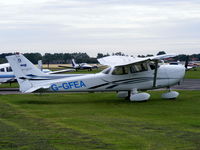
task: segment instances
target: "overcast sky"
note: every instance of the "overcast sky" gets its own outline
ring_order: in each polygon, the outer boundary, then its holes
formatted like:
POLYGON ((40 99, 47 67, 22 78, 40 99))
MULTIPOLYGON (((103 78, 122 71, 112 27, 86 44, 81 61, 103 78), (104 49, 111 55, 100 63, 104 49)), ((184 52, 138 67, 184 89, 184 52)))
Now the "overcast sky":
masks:
POLYGON ((118 52, 120 51, 130 55, 147 54, 156 54, 158 51, 163 50, 169 53, 184 53, 189 54, 196 53, 200 53, 200 0, 135 0, 0 0, 0 52, 14 52, 18 51, 22 52, 39 52, 44 54, 46 52, 86 52, 91 56, 96 56, 97 52, 106 53, 118 52))

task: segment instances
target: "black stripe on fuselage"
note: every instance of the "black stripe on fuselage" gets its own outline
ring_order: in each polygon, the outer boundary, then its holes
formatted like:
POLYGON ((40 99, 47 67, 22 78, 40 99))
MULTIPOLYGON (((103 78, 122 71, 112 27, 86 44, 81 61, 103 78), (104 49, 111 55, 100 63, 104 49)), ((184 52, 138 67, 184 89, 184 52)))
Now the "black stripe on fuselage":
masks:
POLYGON ((94 89, 105 86, 110 84, 114 84, 106 88, 110 88, 108 89, 118 86, 120 84, 128 83, 132 82, 136 82, 136 83, 140 82, 144 82, 148 80, 152 80, 152 78, 149 79, 145 78, 147 79, 141 78, 133 78, 129 79, 126 79, 113 81, 109 82, 110 81, 103 80, 104 82, 108 82, 106 83, 95 86, 88 88, 90 89, 94 89))
MULTIPOLYGON (((110 86, 105 89, 111 89, 119 85, 124 84, 139 83, 149 81, 153 81, 153 77, 142 77, 140 78, 136 78, 126 79, 113 81, 109 82, 110 81, 103 80, 104 82, 108 82, 106 83, 95 86, 88 88, 90 89, 94 89, 105 86, 110 84, 114 84, 110 86)), ((170 79, 168 78, 157 78, 158 80, 161 79, 170 79)))
POLYGON ((88 88, 90 89, 94 89, 107 85, 111 83, 105 83, 103 84, 102 84, 88 88))

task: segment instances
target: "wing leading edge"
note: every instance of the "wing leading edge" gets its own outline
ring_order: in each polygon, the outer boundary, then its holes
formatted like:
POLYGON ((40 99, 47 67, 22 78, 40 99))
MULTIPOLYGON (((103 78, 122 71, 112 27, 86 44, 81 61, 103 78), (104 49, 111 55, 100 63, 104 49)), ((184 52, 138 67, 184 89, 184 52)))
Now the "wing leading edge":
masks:
POLYGON ((136 63, 145 61, 154 60, 159 60, 163 59, 178 56, 174 54, 164 54, 166 55, 161 55, 150 57, 142 58, 126 56, 109 56, 98 59, 99 63, 103 65, 114 67, 121 66, 123 66, 136 63))

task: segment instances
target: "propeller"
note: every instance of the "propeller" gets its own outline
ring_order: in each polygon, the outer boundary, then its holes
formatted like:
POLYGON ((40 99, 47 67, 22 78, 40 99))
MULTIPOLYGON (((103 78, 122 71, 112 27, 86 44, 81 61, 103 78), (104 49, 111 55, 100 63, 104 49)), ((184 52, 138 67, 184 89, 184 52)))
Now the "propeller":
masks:
POLYGON ((189 60, 189 55, 187 55, 186 58, 185 63, 185 65, 186 71, 188 66, 189 60))
MULTIPOLYGON (((185 59, 185 71, 188 71, 189 58, 189 55, 187 55, 185 59)), ((179 81, 178 85, 182 85, 181 84, 182 81, 183 83, 185 79, 185 75, 184 77, 180 83, 179 81)))

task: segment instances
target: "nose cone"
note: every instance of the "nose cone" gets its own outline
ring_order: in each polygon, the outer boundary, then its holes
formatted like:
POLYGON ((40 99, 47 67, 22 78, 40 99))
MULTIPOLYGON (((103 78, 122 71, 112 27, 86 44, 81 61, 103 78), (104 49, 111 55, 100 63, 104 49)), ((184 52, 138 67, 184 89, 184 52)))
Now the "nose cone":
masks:
POLYGON ((186 71, 185 67, 182 65, 177 65, 175 70, 177 71, 175 71, 177 75, 177 79, 178 78, 182 79, 185 75, 185 71, 186 71))

